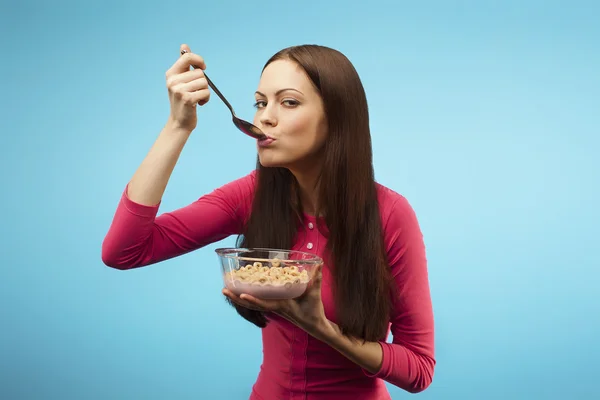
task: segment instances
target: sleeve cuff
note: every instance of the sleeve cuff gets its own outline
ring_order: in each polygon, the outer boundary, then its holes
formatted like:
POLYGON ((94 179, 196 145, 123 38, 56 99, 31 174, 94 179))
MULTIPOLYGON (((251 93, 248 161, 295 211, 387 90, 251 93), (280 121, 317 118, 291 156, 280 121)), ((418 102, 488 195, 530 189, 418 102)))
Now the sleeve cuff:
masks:
POLYGON ((129 198, 127 194, 128 192, 129 182, 125 188, 122 194, 121 198, 121 202, 126 209, 131 213, 138 216, 146 218, 153 218, 157 215, 161 202, 155 205, 145 205, 135 202, 129 198))
POLYGON ((382 349, 382 361, 380 369, 375 373, 371 373, 363 368, 362 369, 363 373, 368 377, 373 378, 378 378, 385 379, 389 375, 391 360, 391 345, 384 341, 378 341, 382 349))

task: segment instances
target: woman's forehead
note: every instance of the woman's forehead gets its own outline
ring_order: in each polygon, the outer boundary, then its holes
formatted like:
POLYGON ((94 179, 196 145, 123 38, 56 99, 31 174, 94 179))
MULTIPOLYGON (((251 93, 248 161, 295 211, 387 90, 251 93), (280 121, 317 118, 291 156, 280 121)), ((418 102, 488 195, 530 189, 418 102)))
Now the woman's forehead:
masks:
POLYGON ((312 84, 304 71, 297 63, 287 60, 277 60, 267 66, 262 73, 257 91, 267 95, 273 95, 277 92, 283 89, 294 89, 307 95, 311 90, 312 84))

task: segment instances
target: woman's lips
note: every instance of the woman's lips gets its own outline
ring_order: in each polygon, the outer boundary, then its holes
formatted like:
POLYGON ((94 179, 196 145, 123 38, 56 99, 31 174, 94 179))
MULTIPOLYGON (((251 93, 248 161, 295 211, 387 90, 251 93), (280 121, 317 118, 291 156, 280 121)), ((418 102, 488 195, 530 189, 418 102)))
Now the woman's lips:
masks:
POLYGON ((264 147, 268 146, 275 141, 275 139, 267 135, 266 134, 266 138, 261 140, 258 140, 258 145, 262 147, 264 147))

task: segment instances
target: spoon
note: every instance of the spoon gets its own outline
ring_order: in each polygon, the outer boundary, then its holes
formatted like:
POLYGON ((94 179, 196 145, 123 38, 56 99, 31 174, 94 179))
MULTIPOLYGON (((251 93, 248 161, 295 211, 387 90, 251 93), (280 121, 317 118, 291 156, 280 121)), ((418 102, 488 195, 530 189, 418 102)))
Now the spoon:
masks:
MULTIPOLYGON (((223 95, 212 82, 205 73, 204 76, 208 83, 210 87, 226 105, 230 111, 232 115, 232 120, 235 126, 241 131, 247 135, 251 137, 259 140, 263 140, 268 137, 257 127, 251 123, 237 117, 230 103, 226 99, 223 95)), ((181 53, 182 55, 188 51, 182 49, 181 53)), ((198 69, 198 66, 192 65, 193 68, 198 69)))

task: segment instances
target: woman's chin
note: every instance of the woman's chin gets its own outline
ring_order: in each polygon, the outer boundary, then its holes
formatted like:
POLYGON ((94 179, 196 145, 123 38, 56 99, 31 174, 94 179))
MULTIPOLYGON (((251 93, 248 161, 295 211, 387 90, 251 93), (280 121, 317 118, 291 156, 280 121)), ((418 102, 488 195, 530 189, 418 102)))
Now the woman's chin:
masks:
POLYGON ((266 155, 259 154, 259 161, 262 167, 271 168, 282 167, 286 167, 287 163, 283 160, 279 159, 278 157, 274 157, 266 155))
POLYGON ((262 159, 259 158, 259 161, 262 167, 269 168, 273 168, 280 167, 284 166, 280 163, 274 161, 276 160, 268 159, 266 160, 262 159))

